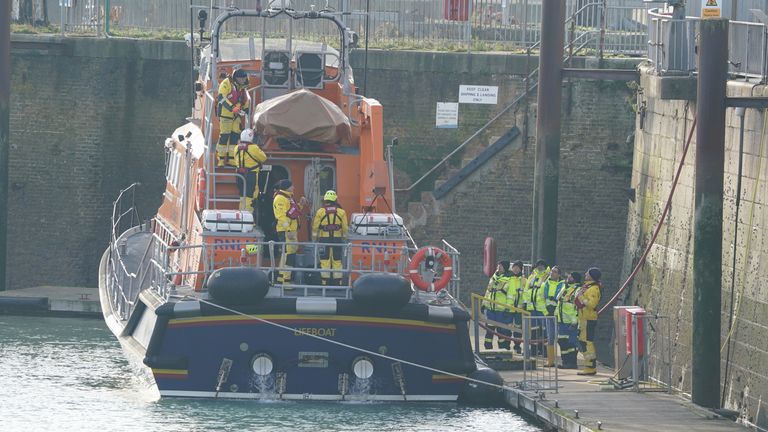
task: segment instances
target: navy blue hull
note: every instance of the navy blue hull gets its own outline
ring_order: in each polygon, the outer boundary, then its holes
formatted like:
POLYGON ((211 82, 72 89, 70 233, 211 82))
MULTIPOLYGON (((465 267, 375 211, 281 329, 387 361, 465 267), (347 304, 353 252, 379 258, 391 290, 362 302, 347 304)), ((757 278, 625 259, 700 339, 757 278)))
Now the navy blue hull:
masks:
MULTIPOLYGON (((452 319, 430 320, 425 305, 410 305, 396 313, 354 313, 354 308, 339 304, 340 314, 274 313, 281 305, 273 304, 253 309, 252 316, 230 314, 209 306, 190 316, 176 316, 170 307, 159 308, 144 363, 151 368, 162 396, 265 398, 337 400, 360 398, 379 400, 456 400, 461 388, 461 379, 440 372, 467 375, 476 369, 468 338, 466 313, 453 308, 452 319), (254 372, 253 359, 265 357, 270 361, 270 373, 254 372), (401 360, 396 361, 308 336, 303 332, 401 360), (288 330, 256 320, 253 316, 294 329, 288 330), (400 361, 427 366, 436 370, 426 370, 400 361), (365 366, 355 373, 355 363, 362 360, 365 366), (222 363, 229 374, 222 379, 222 363), (361 370, 371 378, 359 379, 361 370)), ((148 308, 146 315, 155 315, 148 308)))

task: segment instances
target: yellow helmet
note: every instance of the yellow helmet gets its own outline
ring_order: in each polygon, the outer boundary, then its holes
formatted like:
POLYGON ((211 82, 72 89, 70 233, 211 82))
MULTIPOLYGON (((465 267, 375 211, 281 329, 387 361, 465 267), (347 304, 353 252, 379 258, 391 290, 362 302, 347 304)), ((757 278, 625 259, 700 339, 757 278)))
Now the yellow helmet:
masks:
POLYGON ((324 196, 324 200, 327 201, 335 202, 337 199, 337 194, 336 192, 332 190, 327 190, 329 191, 326 191, 324 196))
POLYGON ((252 255, 257 254, 259 251, 259 246, 254 244, 247 244, 245 247, 247 254, 252 255))

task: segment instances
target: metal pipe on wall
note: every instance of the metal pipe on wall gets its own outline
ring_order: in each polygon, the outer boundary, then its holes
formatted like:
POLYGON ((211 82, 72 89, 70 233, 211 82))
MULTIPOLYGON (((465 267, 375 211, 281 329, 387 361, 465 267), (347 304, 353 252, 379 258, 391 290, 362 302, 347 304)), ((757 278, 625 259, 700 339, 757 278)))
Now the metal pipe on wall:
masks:
POLYGON ((9 142, 10 134, 9 127, 10 105, 10 30, 11 0, 0 0, 0 291, 6 290, 6 262, 7 242, 8 200, 9 142))
POLYGON ((724 177, 726 90, 728 74, 728 30, 729 22, 726 18, 701 19, 700 33, 697 93, 697 123, 695 173, 695 206, 693 260, 693 277, 692 352, 692 399, 695 404, 710 408, 718 408, 720 403, 720 371, 722 256, 723 200, 723 181, 724 177))

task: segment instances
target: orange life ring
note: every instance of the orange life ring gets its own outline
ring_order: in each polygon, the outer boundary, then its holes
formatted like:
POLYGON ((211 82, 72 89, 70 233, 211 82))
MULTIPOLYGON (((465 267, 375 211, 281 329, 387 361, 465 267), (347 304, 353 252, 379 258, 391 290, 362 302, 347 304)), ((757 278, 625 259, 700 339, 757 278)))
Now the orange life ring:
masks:
POLYGON ((412 259, 408 267, 410 278, 414 285, 419 289, 423 291, 436 292, 441 290, 447 286, 452 276, 452 261, 449 255, 444 251, 436 247, 427 246, 418 250, 412 259), (422 277, 419 270, 421 263, 425 261, 427 257, 431 257, 436 260, 439 260, 443 267, 442 276, 436 281, 425 281, 422 277))
POLYGON ((197 203, 197 209, 200 210, 204 209, 206 207, 205 198, 206 190, 207 186, 206 181, 206 172, 204 168, 200 168, 198 171, 198 181, 197 200, 196 205, 197 203))

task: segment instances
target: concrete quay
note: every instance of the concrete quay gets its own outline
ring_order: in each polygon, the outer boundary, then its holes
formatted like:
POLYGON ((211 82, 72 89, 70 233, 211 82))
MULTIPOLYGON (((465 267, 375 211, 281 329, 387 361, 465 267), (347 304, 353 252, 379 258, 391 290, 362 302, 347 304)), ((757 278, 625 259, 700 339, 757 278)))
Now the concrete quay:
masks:
POLYGON ((505 391, 506 404, 512 409, 537 420, 549 430, 572 432, 605 431, 658 431, 671 432, 682 431, 721 432, 750 430, 746 427, 696 405, 681 396, 659 391, 636 392, 630 389, 616 390, 606 382, 614 375, 613 370, 599 366, 597 375, 589 377, 578 376, 575 370, 558 370, 558 391, 539 393, 517 389, 524 378, 523 371, 506 371, 500 372, 507 386, 513 388, 505 391))
POLYGON ((0 291, 0 314, 27 315, 75 316, 88 317, 101 317, 101 311, 98 292, 97 288, 58 286, 39 286, 14 290, 0 291))

